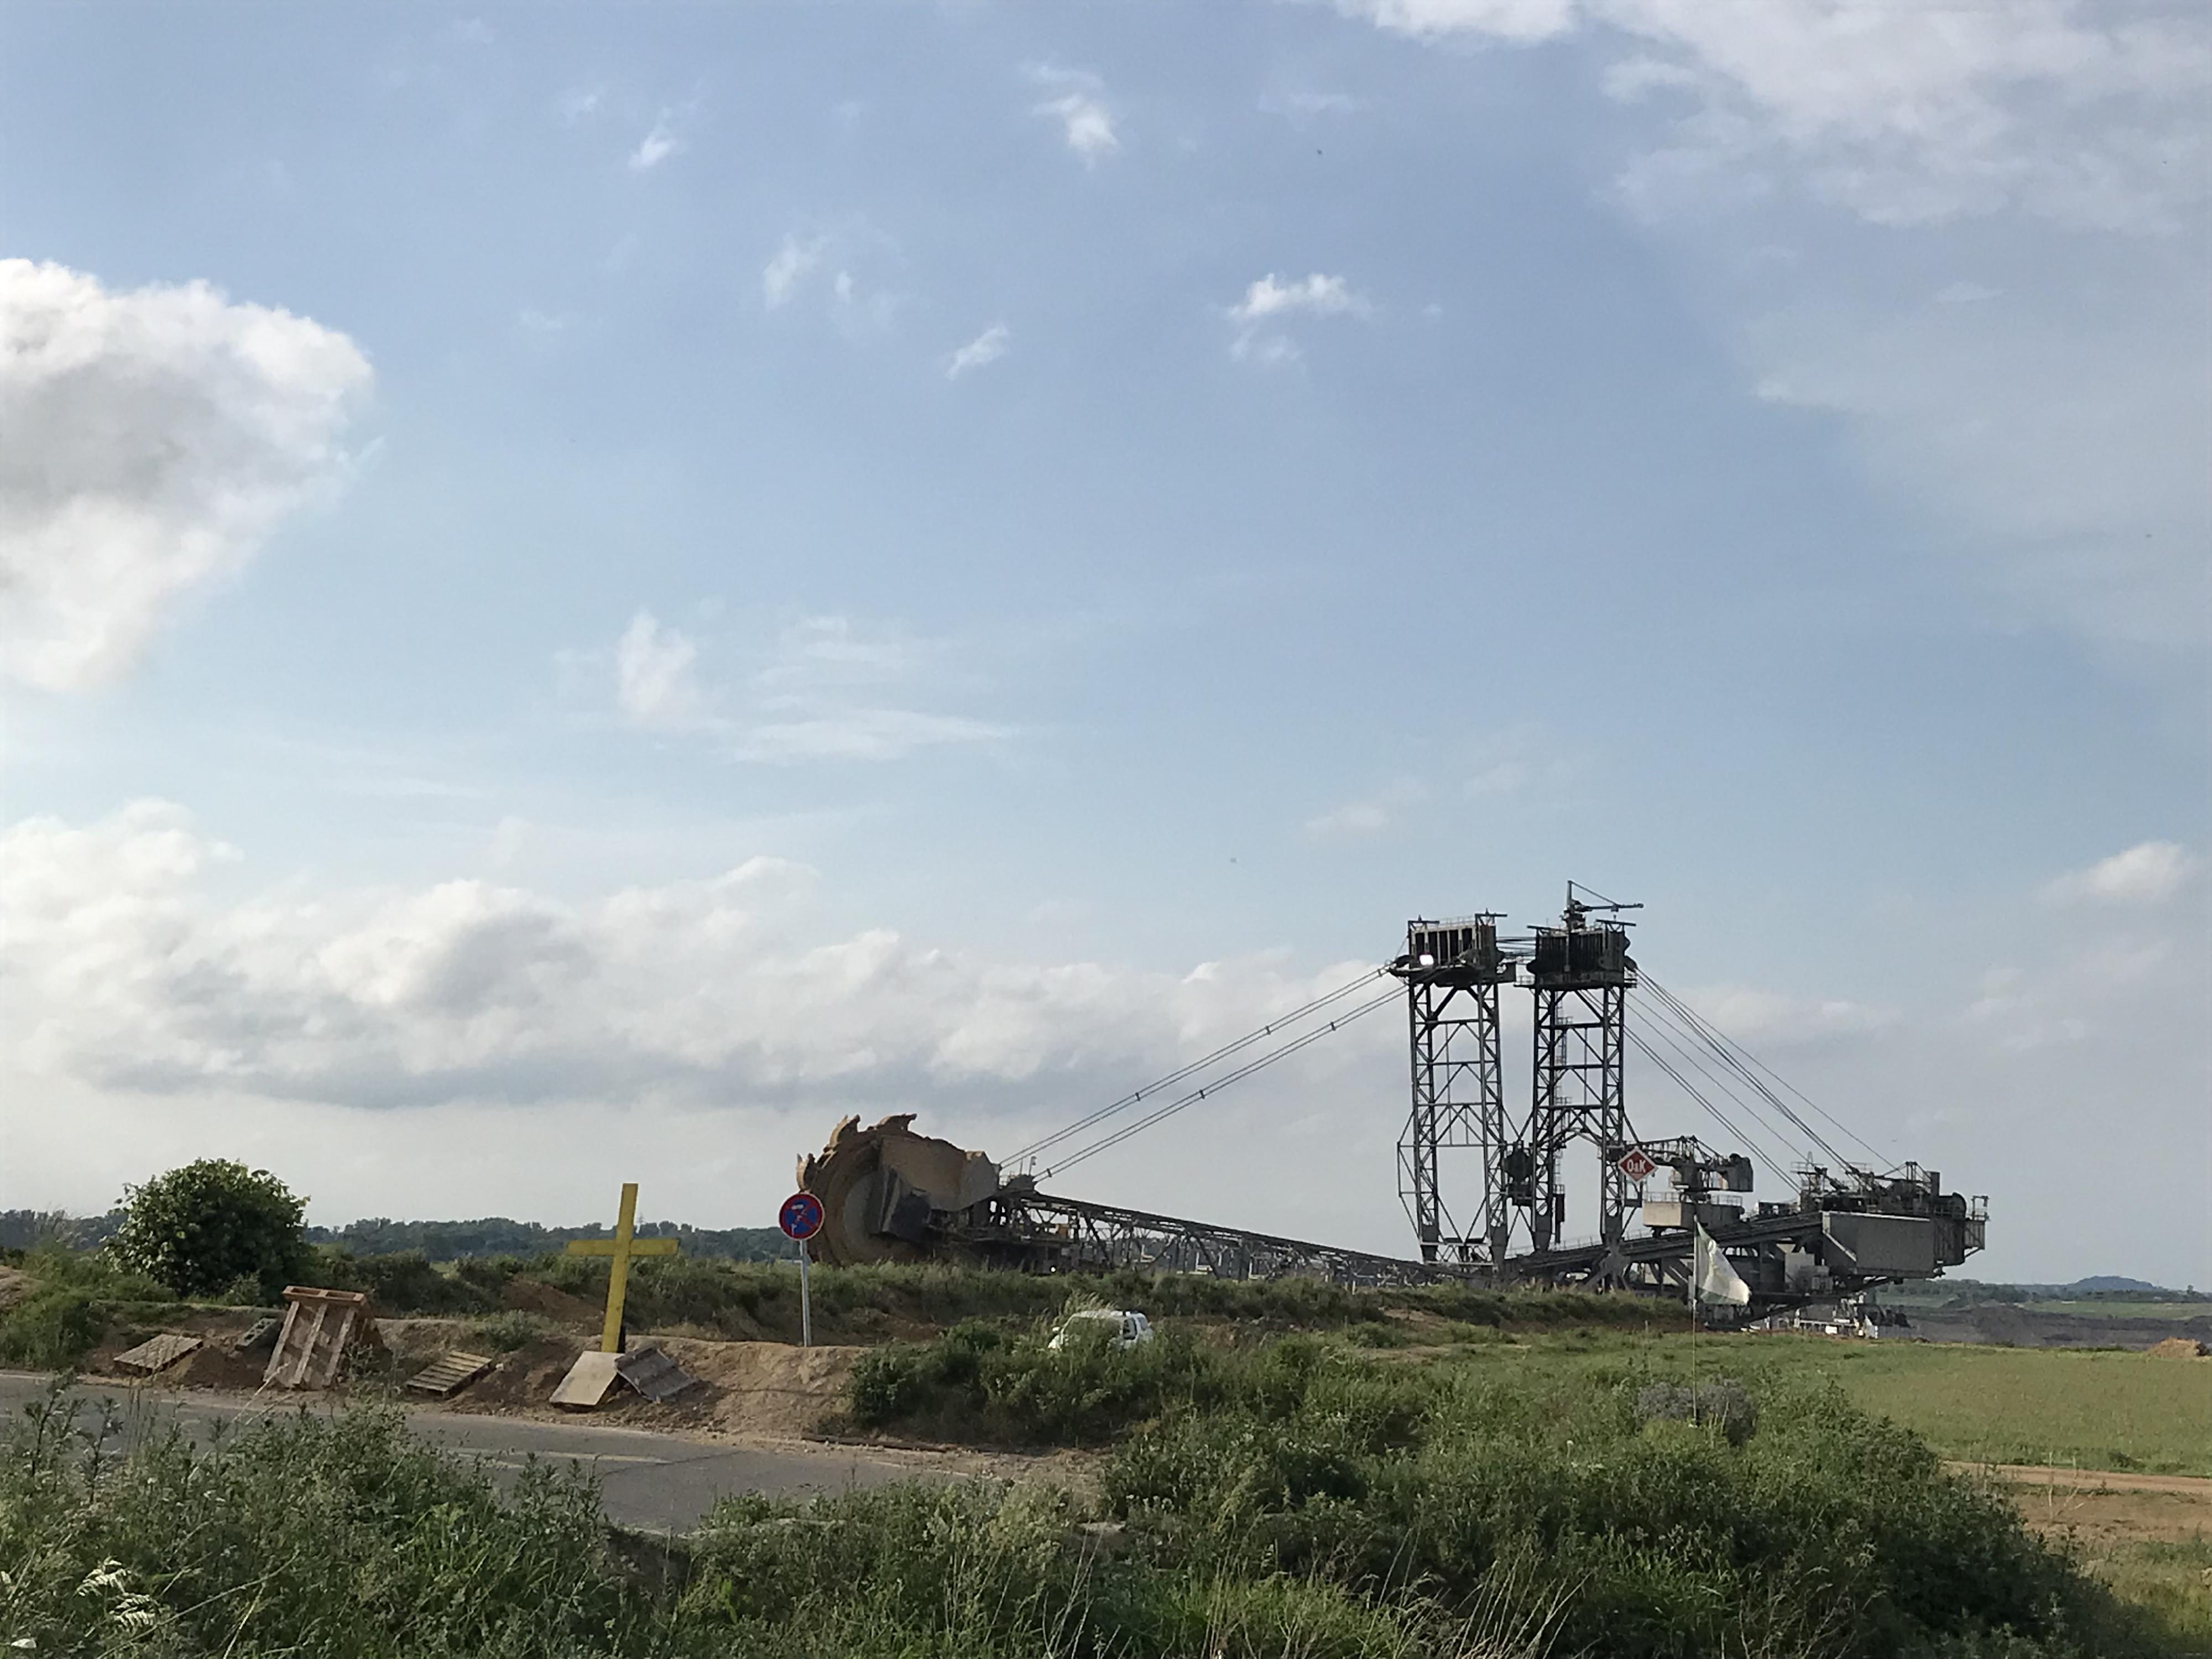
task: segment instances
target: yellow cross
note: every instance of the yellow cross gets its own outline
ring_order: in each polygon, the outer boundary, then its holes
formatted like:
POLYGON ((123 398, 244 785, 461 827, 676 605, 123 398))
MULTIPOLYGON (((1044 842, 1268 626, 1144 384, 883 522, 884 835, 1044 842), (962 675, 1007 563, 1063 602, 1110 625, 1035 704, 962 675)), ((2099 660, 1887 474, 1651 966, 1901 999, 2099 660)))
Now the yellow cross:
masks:
POLYGON ((629 1263, 632 1255, 672 1255, 678 1253, 678 1241, 669 1238, 635 1238, 634 1231, 637 1183, 623 1184, 616 1234, 611 1240, 571 1240, 566 1246, 568 1255, 612 1257, 609 1291, 599 1351, 611 1354, 619 1352, 629 1263))

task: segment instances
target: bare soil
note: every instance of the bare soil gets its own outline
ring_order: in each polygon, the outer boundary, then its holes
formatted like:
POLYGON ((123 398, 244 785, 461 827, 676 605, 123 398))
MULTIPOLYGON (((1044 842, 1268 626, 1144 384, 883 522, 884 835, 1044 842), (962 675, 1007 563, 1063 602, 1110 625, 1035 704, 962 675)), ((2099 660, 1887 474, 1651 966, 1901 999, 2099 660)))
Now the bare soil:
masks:
MULTIPOLYGON (((842 1402, 846 1379, 862 1348, 837 1346, 805 1348, 772 1342, 723 1342, 669 1335, 632 1338, 632 1347, 648 1343, 666 1352, 697 1383, 673 1399, 658 1405, 619 1389, 590 1415, 594 1421, 680 1432, 768 1438, 799 1438, 816 1432, 842 1402)), ((553 1389, 588 1343, 576 1335, 549 1334, 498 1357, 495 1368, 443 1403, 457 1411, 550 1417, 568 1415, 547 1403, 553 1389)), ((401 1378, 452 1349, 487 1352, 469 1322, 410 1318, 379 1322, 401 1378)))
POLYGON ((2177 1319, 2094 1316, 2040 1308, 2033 1304, 1987 1304, 1967 1309, 1910 1309, 1911 1336, 1939 1343, 1989 1344, 2024 1348, 2056 1347, 2150 1349, 2178 1336, 2212 1342, 2212 1315, 2192 1315, 2177 1319))
MULTIPOLYGON (((714 1437, 795 1439, 814 1435, 839 1407, 859 1346, 799 1346, 769 1341, 726 1341, 658 1334, 631 1339, 663 1348, 698 1382, 674 1399, 657 1405, 620 1389, 589 1415, 593 1421, 714 1437)), ((518 1299, 524 1309, 561 1324, 517 1349, 496 1353, 476 1321, 425 1318, 376 1320, 375 1346, 357 1362, 355 1375, 395 1385, 442 1354, 457 1350, 493 1355, 494 1368, 444 1401, 412 1401, 456 1411, 554 1419, 574 1416, 550 1404, 550 1394, 596 1334, 597 1310, 548 1285, 530 1285, 518 1299)), ((260 1389, 267 1349, 239 1354, 233 1342, 263 1315, 262 1310, 184 1307, 166 1309, 155 1324, 133 1323, 111 1333, 82 1366, 86 1376, 162 1387, 252 1394, 260 1389), (160 1330, 202 1335, 204 1346, 151 1379, 118 1370, 114 1357, 160 1330)))
POLYGON ((2158 1357, 2194 1359, 2212 1355, 2212 1346, 2194 1338, 2178 1335, 2153 1344, 2146 1352, 2158 1357))

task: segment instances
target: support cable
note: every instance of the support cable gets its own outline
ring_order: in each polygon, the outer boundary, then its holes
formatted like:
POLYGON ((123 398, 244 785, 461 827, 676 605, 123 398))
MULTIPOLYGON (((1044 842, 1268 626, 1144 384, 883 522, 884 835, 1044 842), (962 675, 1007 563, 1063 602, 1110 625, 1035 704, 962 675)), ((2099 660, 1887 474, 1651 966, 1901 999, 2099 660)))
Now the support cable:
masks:
POLYGON ((1868 1153, 1880 1165, 1887 1162, 1885 1154, 1780 1075, 1737 1041, 1705 1018, 1665 988, 1646 979, 1660 996, 1682 1007, 1684 1012, 1723 1048, 1779 1085, 1838 1132, 1868 1153))
POLYGON ((1388 968, 1378 967, 1237 1039, 1154 1080, 1060 1129, 1012 1152, 1004 1162, 1013 1166, 1073 1137, 1170 1086, 1294 1024, 1388 974, 1388 968))
POLYGON ((1755 1092, 1749 1099, 1724 1070, 1716 1070, 1697 1035, 1661 1008, 1647 1005, 1636 1009, 1636 1016, 1647 1031, 1664 1040, 1682 1064, 1704 1079, 1707 1085, 1729 1098, 1792 1158, 1802 1162, 1814 1161, 1809 1146, 1777 1124, 1770 1115, 1765 1096, 1755 1092))
POLYGON ((1633 1032, 1629 1038, 1640 1053, 1671 1079, 1733 1137, 1735 1144, 1745 1148, 1749 1155, 1786 1188, 1791 1180, 1788 1174, 1749 1136, 1676 1070, 1668 1060, 1633 1032))
MULTIPOLYGON (((1827 1155, 1830 1164, 1848 1167, 1850 1160, 1753 1072, 1738 1055, 1730 1040, 1663 986, 1647 981, 1659 1000, 1674 1012, 1696 1032, 1703 1042, 1732 1070, 1799 1128, 1827 1155)), ((1830 1116, 1831 1124, 1847 1136, 1850 1133, 1830 1116)))
POLYGON ((1121 1126, 1104 1137, 1064 1157, 1037 1175, 1040 1181, 1052 1177, 1143 1131, 1227 1086, 1270 1066, 1372 1012, 1399 1001, 1401 994, 1395 988, 1248 1062, 1212 1082, 1185 1094, 1133 1121, 1121 1126))
MULTIPOLYGON (((1788 1141, 1753 1110, 1750 1121, 1759 1127, 1759 1133, 1754 1136, 1730 1117, 1652 1042, 1652 1037, 1665 1044, 1687 1066, 1696 1070, 1694 1060, 1668 1031, 1638 1014, 1639 1028, 1627 1033, 1640 1051, 1735 1137, 1739 1145, 1786 1187, 1794 1184, 1785 1168, 1771 1154, 1775 1146, 1781 1147, 1784 1161, 1797 1155, 1788 1141)), ((1732 1095, 1729 1097, 1739 1108, 1746 1104, 1732 1095)))

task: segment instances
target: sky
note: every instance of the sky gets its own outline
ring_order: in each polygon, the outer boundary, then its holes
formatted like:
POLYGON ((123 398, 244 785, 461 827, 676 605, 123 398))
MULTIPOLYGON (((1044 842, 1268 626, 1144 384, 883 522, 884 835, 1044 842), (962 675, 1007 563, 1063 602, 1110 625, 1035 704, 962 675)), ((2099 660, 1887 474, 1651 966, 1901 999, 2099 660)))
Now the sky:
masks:
MULTIPOLYGON (((0 1205, 98 1212, 161 1168, 210 1155, 276 1170, 329 1225, 366 1215, 604 1220, 627 1178, 650 1216, 759 1226, 839 1116, 915 1111, 922 1129, 1003 1154, 1396 955, 1407 917, 1499 910, 1520 930, 1556 915, 1570 878, 1635 902, 1637 960, 1892 1163, 1915 1158, 1991 1209, 1979 1278, 2212 1279, 2212 975, 2207 139, 2212 21, 2200 6, 2031 0, 1371 0, 1141 8, 963 3, 507 8, 13 5, 0 14, 0 1205)), ((1387 1010, 1070 1172, 1072 1194, 1377 1250, 1409 1249, 1392 1152, 1407 1110, 1405 1025, 1387 1010)), ((1632 1055, 1630 1115, 1642 1133, 1729 1137, 1632 1055)), ((1528 1090, 1528 1010, 1508 1004, 1508 1089, 1528 1090)), ((1446 1203, 1472 1210, 1474 1170, 1446 1165, 1446 1203)))

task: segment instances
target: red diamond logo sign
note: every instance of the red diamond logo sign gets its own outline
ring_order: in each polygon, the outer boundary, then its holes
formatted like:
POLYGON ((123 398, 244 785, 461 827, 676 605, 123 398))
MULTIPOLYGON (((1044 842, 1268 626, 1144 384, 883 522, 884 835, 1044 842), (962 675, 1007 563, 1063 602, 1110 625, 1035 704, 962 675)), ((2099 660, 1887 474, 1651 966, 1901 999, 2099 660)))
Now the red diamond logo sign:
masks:
POLYGON ((1618 1161, 1617 1167, 1630 1181, 1642 1182, 1656 1171, 1657 1165, 1642 1149, 1632 1149, 1618 1161))

